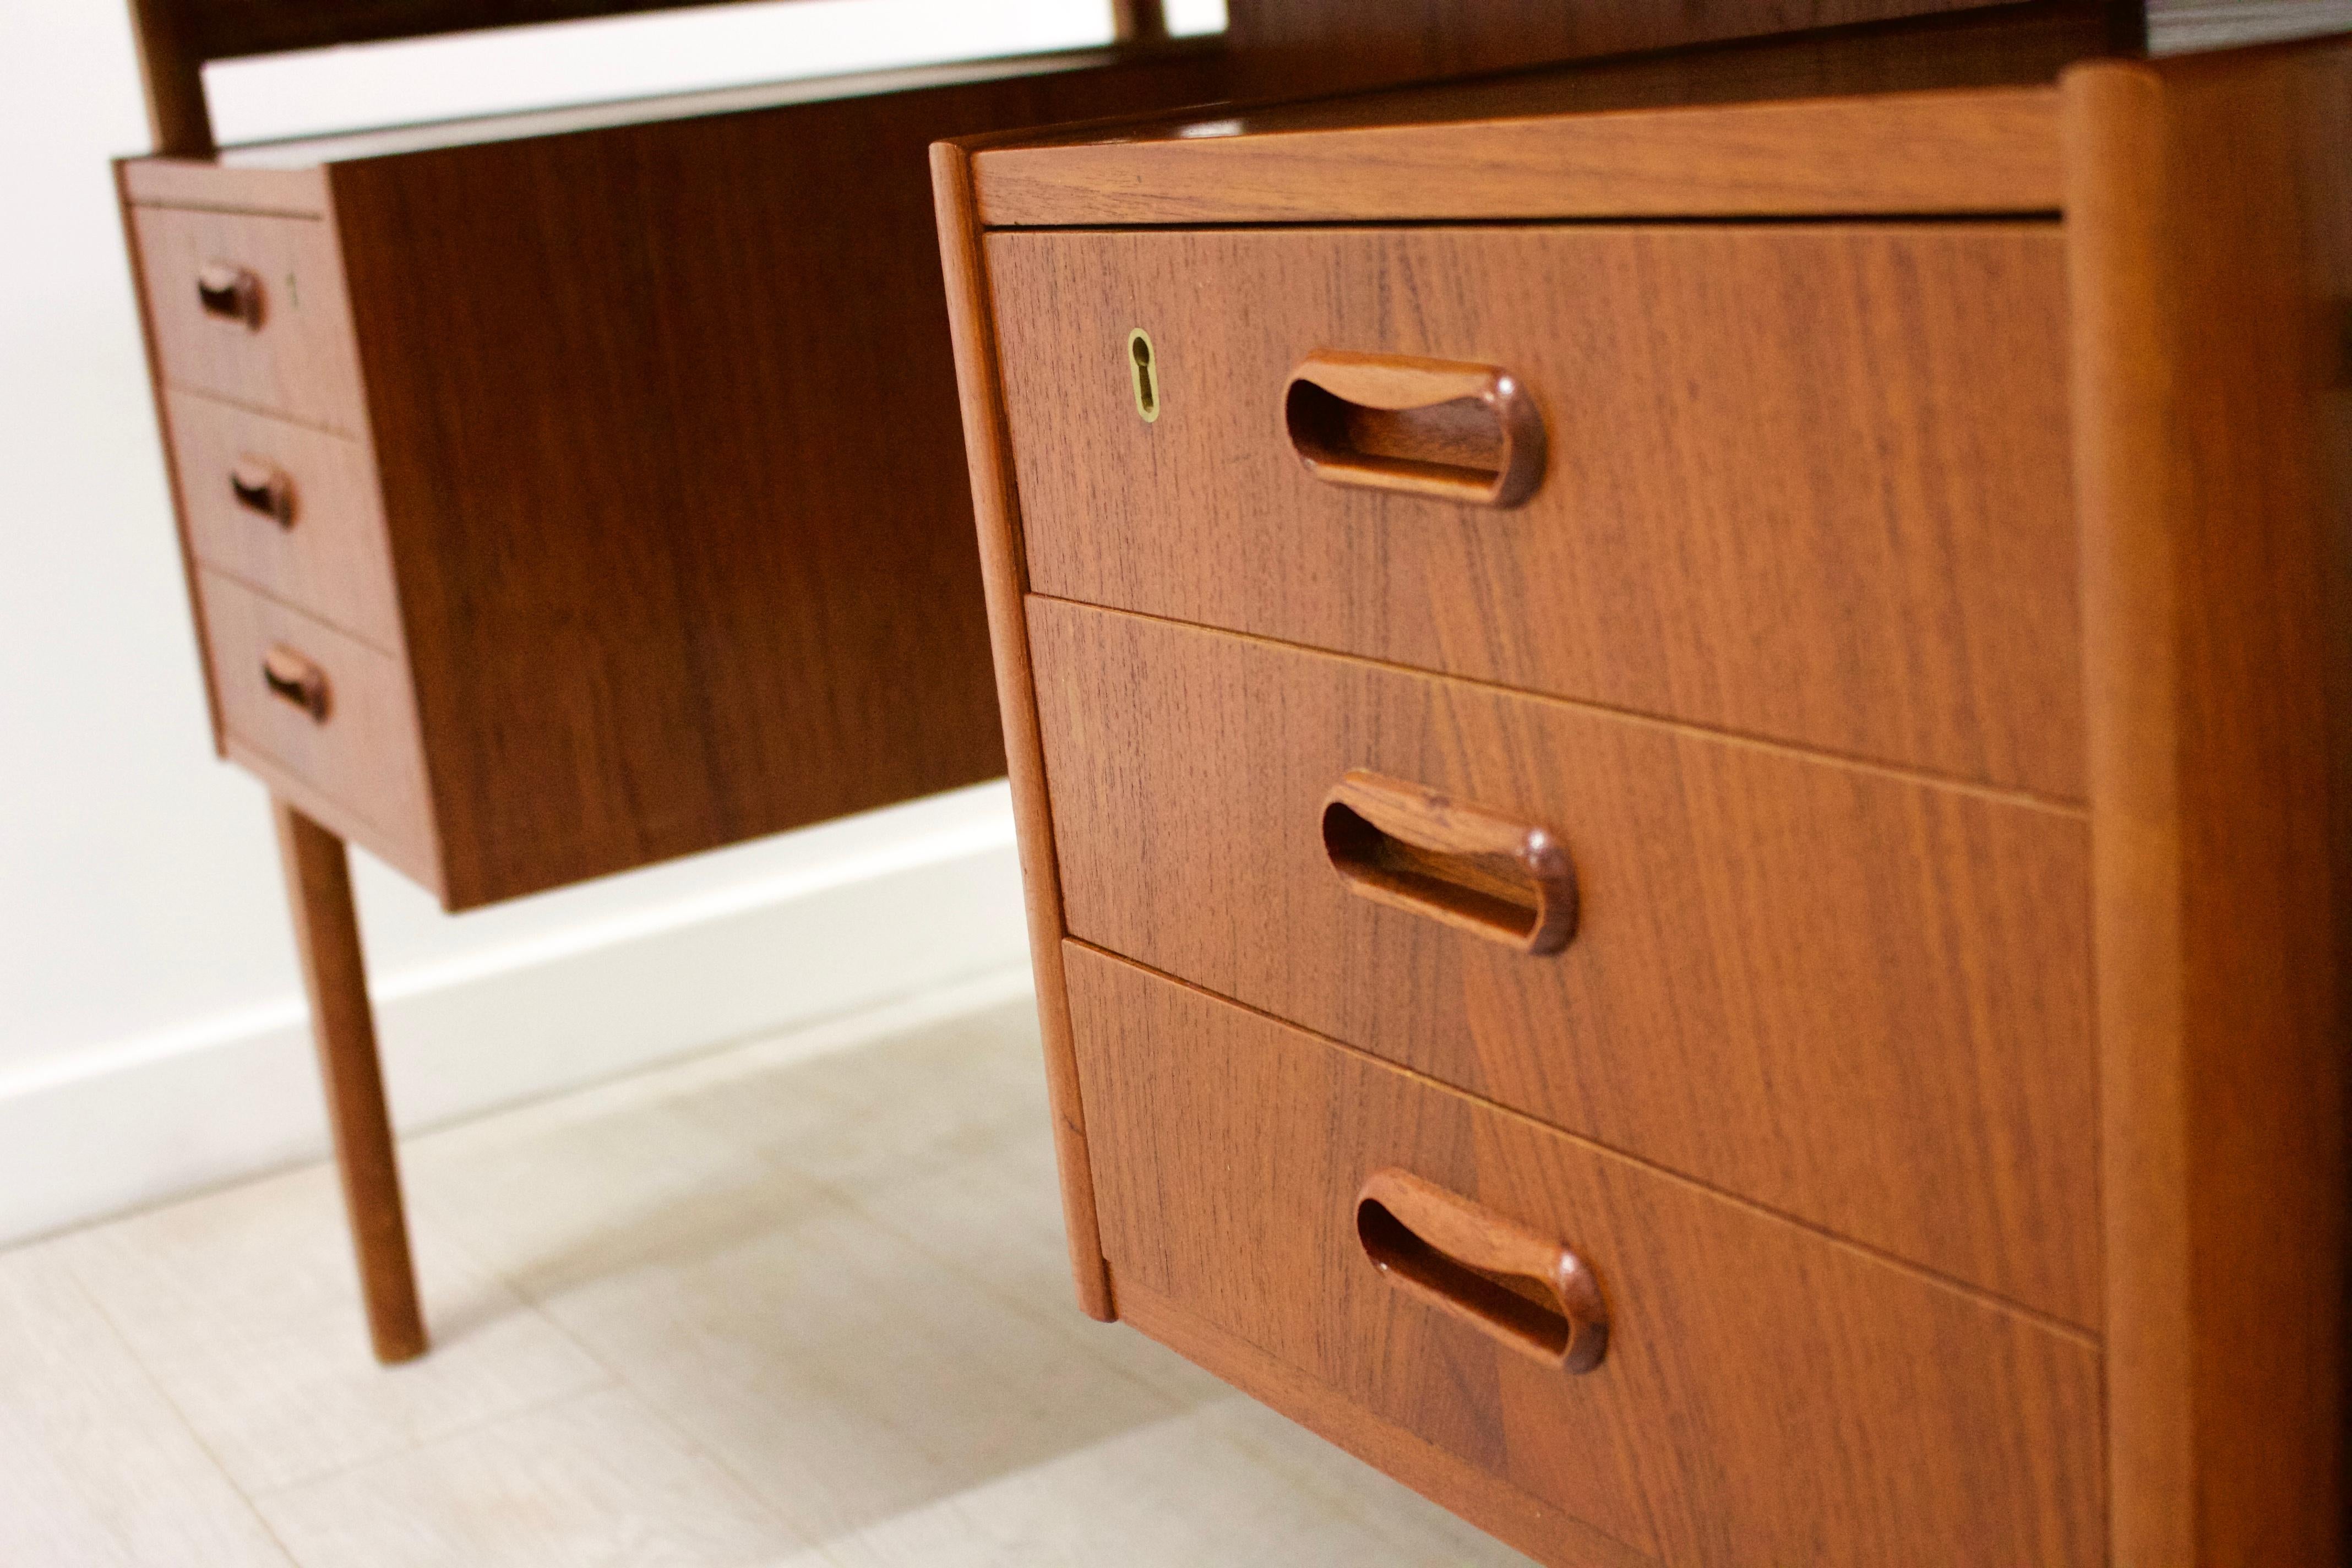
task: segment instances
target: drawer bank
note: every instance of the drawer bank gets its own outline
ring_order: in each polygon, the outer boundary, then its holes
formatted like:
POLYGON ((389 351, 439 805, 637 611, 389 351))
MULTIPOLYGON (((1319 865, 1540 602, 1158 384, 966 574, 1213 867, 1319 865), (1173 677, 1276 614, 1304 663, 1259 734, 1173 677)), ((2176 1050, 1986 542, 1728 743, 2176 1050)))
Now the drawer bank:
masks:
MULTIPOLYGON (((1217 50, 1120 47, 566 109, 219 150, 158 113, 166 153, 117 166, 218 751, 264 782, 274 799, 378 1355, 397 1361, 424 1349, 343 848, 359 843, 458 911, 998 776, 1003 767, 923 156, 938 135, 1215 98, 1224 66, 1217 50)), ((239 7, 221 26, 333 25, 298 7, 239 7)), ((142 6, 152 68, 161 11, 142 6)))
POLYGON ((2352 298, 2351 47, 2330 43, 2161 61, 1940 56, 1865 40, 1673 58, 1311 105, 940 145, 934 165, 1076 1288, 1088 1312, 1132 1323, 1550 1564, 2092 1566, 2341 1562, 2345 1262, 2346 583, 2345 300, 2352 298))

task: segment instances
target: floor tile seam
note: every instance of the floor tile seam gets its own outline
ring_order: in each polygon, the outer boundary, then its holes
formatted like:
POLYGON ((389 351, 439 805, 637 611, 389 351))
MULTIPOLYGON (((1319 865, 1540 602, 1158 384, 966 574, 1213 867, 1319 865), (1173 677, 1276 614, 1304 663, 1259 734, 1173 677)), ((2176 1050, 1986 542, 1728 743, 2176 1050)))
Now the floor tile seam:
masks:
MULTIPOLYGON (((1029 1324, 1050 1331, 1055 1340, 1160 1406, 1155 1420, 1179 1418, 1191 1408, 1149 1380, 1140 1377, 1069 1332, 1066 1327, 932 1247, 857 1201, 852 1189, 793 1165, 740 1139, 732 1130, 683 1100, 660 1101, 725 1143, 730 1152, 765 1172, 797 1183, 843 1216, 884 1233, 932 1265, 977 1288, 985 1297, 1029 1324)), ((838 1568, 839 1560, 825 1551, 825 1539, 769 1501, 753 1479, 719 1448, 698 1438, 674 1415, 660 1390, 635 1379, 626 1366, 577 1331, 548 1308, 572 1286, 557 1287, 543 1292, 499 1266, 483 1266, 625 1390, 640 1397, 671 1429, 680 1435, 803 1542, 838 1568)), ((880 1520, 848 1533, 856 1535, 880 1520)))
MULTIPOLYGON (((1075 1301, 1050 1315, 1034 1304, 1001 1288, 950 1253, 940 1252, 888 1219, 860 1205, 849 1190, 803 1172, 793 1171, 862 1218, 902 1242, 947 1272, 979 1289, 983 1294, 1034 1326, 1044 1329, 1093 1363, 1165 1406, 1167 1415, 1180 1415, 1192 1408, 1154 1383, 1133 1373, 1113 1357, 1087 1343, 1084 1334, 1073 1331, 1067 1318, 1079 1315, 1075 1301)), ((1087 1325, 1110 1332, 1116 1326, 1082 1319, 1087 1325)))
POLYGON ((567 1342, 572 1345, 606 1377, 605 1388, 628 1394, 656 1420, 687 1454, 707 1463, 768 1521, 793 1543, 792 1551, 816 1550, 829 1563, 835 1561, 824 1550, 822 1542, 770 1501, 751 1479, 715 1445, 706 1441, 674 1415, 656 1391, 638 1382, 613 1357, 571 1327, 501 1273, 499 1277, 567 1342))
POLYGON ((1155 1384, 1139 1376, 1068 1331, 1057 1314, 1052 1319, 952 1256, 937 1249, 860 1201, 854 1187, 790 1163, 740 1138, 732 1129, 692 1102, 673 1102, 673 1108, 724 1142, 736 1154, 755 1161, 761 1168, 803 1183, 858 1220, 886 1233, 948 1273, 980 1289, 985 1296, 1033 1325, 1051 1331, 1093 1363, 1179 1414, 1187 1407, 1155 1384))
MULTIPOLYGON (((1372 1523, 1347 1496, 1342 1489, 1328 1483, 1317 1469, 1290 1461, 1270 1444, 1262 1443, 1245 1434, 1220 1429, 1210 1434, 1247 1458, 1284 1479, 1287 1484, 1326 1504, 1339 1516, 1362 1527, 1372 1523)), ((1299 1427, 1309 1438, 1330 1447, 1357 1465, 1364 1463, 1308 1428, 1299 1427)), ((1234 1397, 1244 1404, 1254 1403, 1235 1390, 1234 1397)))
MULTIPOLYGON (((374 1467, 415 1456, 441 1444, 477 1435, 507 1422, 539 1415, 573 1399, 612 1391, 614 1385, 599 1363, 600 1380, 542 1395, 512 1406, 430 1431, 404 1435, 396 1444, 367 1456, 329 1467, 247 1493, 257 1507, 310 1488, 346 1479, 374 1467)), ((395 1370, 379 1367, 377 1375, 397 1375, 395 1370)), ((430 1349, 425 1353, 427 1358, 439 1352, 430 1349)))
MULTIPOLYGON (((404 1429, 392 1445, 368 1456, 331 1465, 257 1489, 230 1478, 258 1513, 264 1501, 308 1487, 344 1477, 376 1464, 415 1454, 441 1442, 476 1433, 511 1418, 540 1413, 569 1399, 614 1387, 610 1372, 595 1356, 585 1357, 599 1378, 501 1409, 425 1431, 404 1429)), ((429 1250, 420 1241, 430 1226, 431 1251, 454 1258, 477 1278, 497 1283, 517 1307, 566 1342, 571 1340, 551 1315, 518 1289, 448 1226, 436 1223, 425 1205, 404 1203, 404 1216, 414 1259, 429 1250)), ((364 1309, 356 1289, 349 1304, 356 1316, 363 1316, 364 1309)), ((377 1364, 374 1376, 399 1376, 399 1369, 377 1364)), ((429 1342, 424 1356, 428 1359, 443 1351, 437 1341, 429 1342)))
MULTIPOLYGON (((108 1306, 102 1293, 90 1284, 74 1255, 80 1247, 70 1243, 58 1247, 59 1261, 73 1289, 89 1310, 98 1324, 123 1352, 128 1363, 172 1415, 207 1465, 244 1506, 247 1513, 287 1563, 302 1568, 301 1560, 268 1518, 257 1497, 229 1468, 108 1306)), ((71 1233, 78 1237, 89 1232, 71 1233)))
MULTIPOLYGON (((1218 1430, 1212 1435, 1255 1464, 1282 1479, 1286 1485, 1316 1500, 1338 1517, 1372 1534, 1379 1534, 1380 1523, 1343 1488, 1327 1480, 1318 1469, 1291 1461, 1268 1444, 1244 1434, 1218 1430)), ((1367 1469, 1397 1486, 1401 1484, 1316 1431, 1294 1422, 1290 1424, 1312 1441, 1331 1448, 1349 1462, 1367 1469)), ((1248 1395, 1234 1391, 1234 1398, 1244 1405, 1255 1405, 1248 1395)), ((1291 1420, 1278 1412, 1271 1412, 1282 1420, 1291 1420)), ((1448 1512, 1447 1517, 1459 1522, 1459 1516, 1448 1512)))

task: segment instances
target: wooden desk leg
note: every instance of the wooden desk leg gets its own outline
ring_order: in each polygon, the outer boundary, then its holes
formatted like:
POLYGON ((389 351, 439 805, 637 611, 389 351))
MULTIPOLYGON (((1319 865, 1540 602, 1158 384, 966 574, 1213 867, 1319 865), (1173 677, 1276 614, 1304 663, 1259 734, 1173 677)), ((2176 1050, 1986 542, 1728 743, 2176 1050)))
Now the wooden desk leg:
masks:
POLYGON ((272 804, 335 1149, 375 1356, 386 1365, 414 1359, 428 1347, 415 1288, 390 1121, 382 1079, 344 841, 274 796, 272 804))

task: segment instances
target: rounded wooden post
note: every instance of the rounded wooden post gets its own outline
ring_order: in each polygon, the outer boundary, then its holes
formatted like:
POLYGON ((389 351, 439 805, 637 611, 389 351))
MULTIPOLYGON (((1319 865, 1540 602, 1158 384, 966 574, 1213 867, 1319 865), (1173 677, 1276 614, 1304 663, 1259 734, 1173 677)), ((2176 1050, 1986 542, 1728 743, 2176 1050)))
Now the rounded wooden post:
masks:
POLYGON ((155 153, 193 158, 209 157, 216 151, 201 74, 204 58, 192 47, 184 5, 179 0, 131 0, 131 10, 155 153))
POLYGON ((427 1348, 413 1270, 391 1126, 383 1085, 344 841, 275 797, 272 804, 335 1149, 374 1353, 387 1365, 415 1358, 427 1348))
POLYGON ((1111 0, 1115 38, 1121 43, 1149 45, 1166 42, 1170 37, 1162 0, 1111 0))

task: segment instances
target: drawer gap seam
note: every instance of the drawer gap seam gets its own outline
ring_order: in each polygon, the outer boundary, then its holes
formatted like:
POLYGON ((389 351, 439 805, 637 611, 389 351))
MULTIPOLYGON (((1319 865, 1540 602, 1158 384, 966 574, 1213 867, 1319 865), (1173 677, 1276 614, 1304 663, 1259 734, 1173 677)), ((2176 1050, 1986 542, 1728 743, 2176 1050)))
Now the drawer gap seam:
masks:
POLYGON ((306 208, 261 206, 251 205, 221 205, 185 200, 165 201, 134 198, 126 205, 143 210, 169 212, 195 212, 230 216, 244 216, 319 222, 327 221, 325 212, 306 208))
MULTIPOLYGON (((1145 1337, 1199 1364, 1227 1384, 1378 1468, 1374 1457, 1314 1422, 1306 1407, 1276 1393, 1281 1384, 1260 1387, 1250 1373, 1263 1371, 1250 1363, 1237 1368, 1222 1356, 1214 1365, 1169 1336, 1170 1330, 1192 1345, 1236 1346, 1244 1355, 1281 1366, 1280 1378, 1293 1379, 1341 1403, 1351 1403, 1331 1384, 1310 1373, 1284 1362, 1275 1353, 1232 1329, 1207 1321, 1187 1306, 1144 1285, 1120 1282, 1118 1261, 1106 1260, 1114 1293, 1125 1289, 1141 1301, 1141 1311, 1131 1314, 1123 1310, 1119 1320, 1145 1337)), ((1557 1517, 1623 1553, 1626 1568, 1636 1563, 1650 1568, 1669 1568, 1665 1563, 1556 1503, 1537 1497, 1509 1479, 1486 1472, 1493 1483, 1508 1490, 1532 1512, 1557 1517)), ((1386 1416, 1358 1408, 1362 1415, 1383 1429, 1454 1464, 1469 1463, 1386 1416)))
POLYGON ((233 568, 200 558, 202 569, 232 582, 277 606, 328 626, 405 668, 407 662, 404 650, 381 644, 370 634, 361 631, 315 606, 293 601, 271 586, 253 581, 233 568))
POLYGON ((365 439, 362 434, 319 422, 314 418, 275 407, 246 402, 222 394, 215 390, 164 377, 163 385, 170 391, 364 447, 365 439))
POLYGON ((1787 214, 1629 213, 1620 215, 1560 216, 1315 219, 1219 222, 1192 221, 1181 216, 1128 224, 998 224, 983 226, 983 234, 1045 233, 1090 235, 1171 233, 1389 231, 1397 229, 1493 230, 1607 227, 1791 227, 1873 226, 1903 226, 1940 225, 1992 226, 2006 224, 2056 225, 2064 221, 2062 210, 2043 208, 1940 211, 1802 212, 1787 214))
POLYGON ((1545 703, 1708 742, 1754 749, 1777 755, 1847 768, 1910 784, 1968 795, 2006 805, 2089 822, 2089 808, 2084 802, 1789 742, 1595 701, 1508 685, 1486 678, 1429 668, 1358 653, 1343 652, 1255 633, 1031 590, 1027 596, 1097 614, 1119 616, 1247 641, 1274 648, 1433 680, 1460 684, 1528 701, 1545 703))
POLYGON ((1464 1088, 1325 1035, 1300 1023, 1159 969, 1139 960, 1065 931, 1065 940, 1073 945, 1153 976, 1194 994, 1236 1008, 1441 1092, 1457 1096, 1551 1135, 1562 1137, 1605 1158, 1621 1161, 1642 1171, 1792 1226, 1822 1240, 1967 1297, 1985 1306, 2017 1316, 2093 1351, 2102 1348, 2102 1335, 2089 1328, 1793 1215, 1752 1197, 1715 1186, 1696 1177, 1480 1095, 1464 1088))

